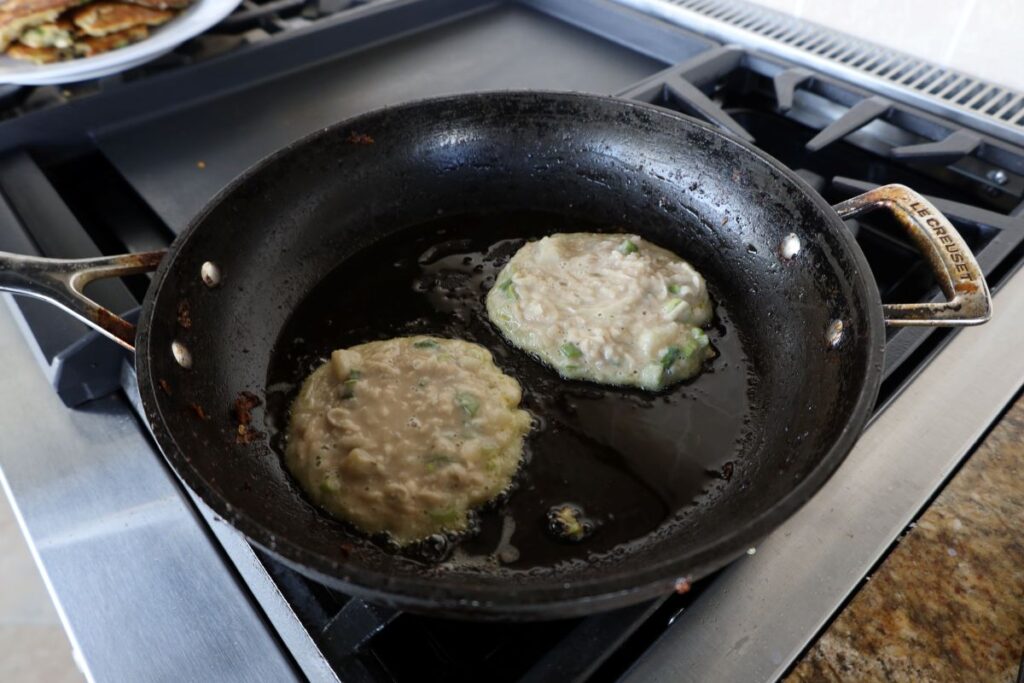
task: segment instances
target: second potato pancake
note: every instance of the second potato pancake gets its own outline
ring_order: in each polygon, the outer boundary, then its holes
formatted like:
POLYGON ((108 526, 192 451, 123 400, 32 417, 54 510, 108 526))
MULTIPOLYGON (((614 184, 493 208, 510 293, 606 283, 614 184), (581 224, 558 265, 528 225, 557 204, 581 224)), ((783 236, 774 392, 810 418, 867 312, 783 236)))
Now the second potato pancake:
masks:
POLYGON ((703 278, 680 257, 635 235, 588 233, 560 233, 524 245, 501 271, 486 300, 489 318, 513 345, 532 354, 565 377, 607 384, 657 390, 699 373, 705 360, 714 355, 702 326, 711 321, 712 307, 703 278))

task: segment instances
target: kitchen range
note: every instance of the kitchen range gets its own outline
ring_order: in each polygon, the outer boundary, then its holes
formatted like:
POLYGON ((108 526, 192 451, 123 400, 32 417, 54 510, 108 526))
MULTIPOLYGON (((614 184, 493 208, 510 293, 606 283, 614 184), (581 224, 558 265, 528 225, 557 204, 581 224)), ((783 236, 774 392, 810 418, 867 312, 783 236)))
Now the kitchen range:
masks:
MULTIPOLYGON (((529 88, 609 94, 689 114, 767 152, 794 171, 830 204, 838 204, 889 183, 908 185, 948 217, 975 256, 994 297, 992 321, 976 328, 888 327, 879 394, 866 429, 839 470, 809 503, 738 561, 692 585, 682 576, 675 592, 600 614, 531 623, 468 623, 381 607, 310 579, 248 542, 177 479, 151 438, 132 356, 45 302, 5 295, 0 334, 8 365, 0 391, 0 471, 85 673, 95 680, 537 680, 775 680, 789 670, 956 469, 1024 384, 1024 362, 1013 349, 1024 330, 1024 279, 1017 274, 1024 250, 1024 95, 744 4, 715 0, 596 0, 308 2, 246 2, 218 27, 154 62, 109 78, 66 87, 10 87, 0 95, 0 250, 51 257, 82 258, 165 249, 220 189, 264 156, 334 122, 388 105, 452 93, 529 88)), ((943 303, 932 269, 890 213, 874 212, 844 223, 863 250, 884 304, 943 303)), ((150 281, 142 275, 90 285, 88 294, 114 312, 134 316, 150 281)))

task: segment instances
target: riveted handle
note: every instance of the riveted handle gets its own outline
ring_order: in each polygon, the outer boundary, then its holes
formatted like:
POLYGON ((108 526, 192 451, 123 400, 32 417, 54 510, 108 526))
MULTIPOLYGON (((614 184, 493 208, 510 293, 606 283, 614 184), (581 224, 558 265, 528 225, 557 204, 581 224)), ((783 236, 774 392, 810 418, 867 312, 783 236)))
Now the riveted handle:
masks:
POLYGON ((843 218, 848 218, 880 208, 886 209, 893 213, 929 263, 948 301, 941 303, 887 304, 883 308, 886 324, 896 326, 964 326, 982 324, 990 319, 992 306, 991 295, 983 273, 974 255, 949 220, 921 195, 900 184, 891 184, 879 187, 835 205, 834 210, 843 218))
POLYGON ((53 303, 129 350, 134 350, 136 327, 84 295, 84 288, 88 283, 101 278, 118 277, 156 270, 166 251, 147 252, 86 259, 67 260, 35 257, 0 252, 0 290, 34 297, 53 303))

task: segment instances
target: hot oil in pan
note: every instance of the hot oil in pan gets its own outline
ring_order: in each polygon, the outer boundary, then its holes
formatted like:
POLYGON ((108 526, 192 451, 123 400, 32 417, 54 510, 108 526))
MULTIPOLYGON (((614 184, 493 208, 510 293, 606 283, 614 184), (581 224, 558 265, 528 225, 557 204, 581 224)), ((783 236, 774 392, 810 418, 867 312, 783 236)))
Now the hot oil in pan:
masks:
POLYGON ((518 379, 524 391, 523 406, 535 416, 535 426, 527 440, 525 462, 508 497, 480 512, 478 533, 459 542, 453 557, 461 564, 501 564, 518 569, 546 566, 599 553, 648 534, 677 511, 697 501, 717 479, 731 474, 731 461, 746 430, 748 364, 723 304, 716 302, 716 327, 708 333, 720 355, 701 376, 657 394, 565 380, 526 354, 510 347, 488 321, 483 299, 501 268, 526 240, 555 232, 604 231, 614 229, 552 214, 517 213, 448 217, 400 232, 346 260, 303 301, 281 333, 268 375, 268 407, 272 423, 282 428, 271 436, 275 448, 282 453, 288 408, 302 380, 335 349, 397 336, 428 334, 477 342, 490 350, 503 371, 518 379), (554 505, 577 504, 594 524, 594 532, 578 544, 556 540, 547 529, 547 513, 554 505))

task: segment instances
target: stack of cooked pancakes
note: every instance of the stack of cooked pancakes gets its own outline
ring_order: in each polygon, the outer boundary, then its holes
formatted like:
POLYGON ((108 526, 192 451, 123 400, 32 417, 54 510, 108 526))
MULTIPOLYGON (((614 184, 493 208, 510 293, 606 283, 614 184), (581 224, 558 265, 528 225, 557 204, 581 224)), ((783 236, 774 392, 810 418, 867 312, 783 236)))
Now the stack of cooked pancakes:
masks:
POLYGON ((69 0, 0 0, 0 46, 9 56, 42 64, 95 55, 139 41, 148 36, 150 28, 165 23, 190 4, 191 0, 131 0, 124 2, 69 0))

